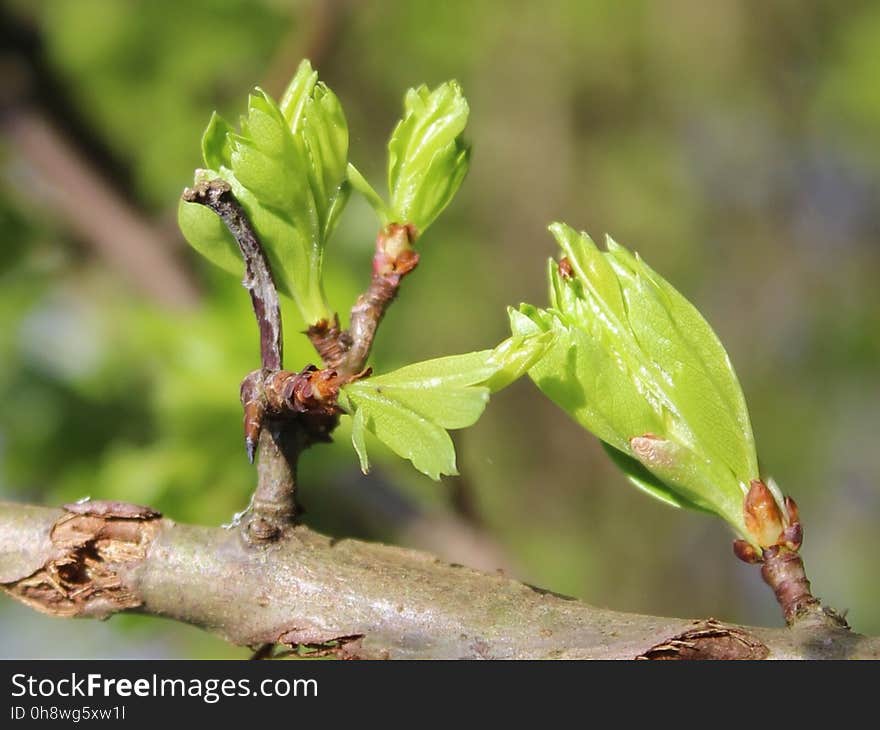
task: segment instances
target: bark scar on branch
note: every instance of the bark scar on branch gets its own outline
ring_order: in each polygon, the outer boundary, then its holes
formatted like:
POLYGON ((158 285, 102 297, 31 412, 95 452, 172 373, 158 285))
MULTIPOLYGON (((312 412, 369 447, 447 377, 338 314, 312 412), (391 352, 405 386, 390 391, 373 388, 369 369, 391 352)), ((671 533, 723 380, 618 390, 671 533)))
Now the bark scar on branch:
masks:
POLYGON ((146 558, 147 550, 158 532, 159 513, 148 508, 116 502, 89 501, 64 506, 66 511, 50 529, 51 553, 41 566, 31 574, 4 587, 10 594, 25 604, 41 612, 57 616, 103 618, 118 612, 141 606, 142 599, 123 582, 119 573, 125 565, 136 565, 146 558))
POLYGON ((767 646, 758 639, 740 628, 726 625, 712 618, 705 621, 698 621, 693 628, 654 646, 636 658, 642 660, 754 660, 765 659, 770 652, 767 646))

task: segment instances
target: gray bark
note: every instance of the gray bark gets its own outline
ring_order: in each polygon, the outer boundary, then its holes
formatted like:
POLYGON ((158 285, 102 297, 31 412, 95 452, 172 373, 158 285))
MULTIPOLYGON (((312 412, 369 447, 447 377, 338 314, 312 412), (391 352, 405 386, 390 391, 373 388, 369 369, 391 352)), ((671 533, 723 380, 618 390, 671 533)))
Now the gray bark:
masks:
POLYGON ((490 658, 505 659, 766 658, 775 659, 880 658, 880 638, 867 637, 815 621, 803 621, 791 628, 774 629, 732 626, 715 621, 663 618, 610 611, 525 585, 499 574, 488 574, 444 563, 428 554, 390 546, 324 537, 301 525, 290 530, 277 542, 262 548, 246 544, 238 531, 178 524, 147 509, 120 503, 95 502, 58 509, 0 502, 0 584, 8 594, 42 612, 69 617, 104 617, 122 611, 135 611, 194 624, 238 645, 282 644, 309 652, 355 658, 490 658))

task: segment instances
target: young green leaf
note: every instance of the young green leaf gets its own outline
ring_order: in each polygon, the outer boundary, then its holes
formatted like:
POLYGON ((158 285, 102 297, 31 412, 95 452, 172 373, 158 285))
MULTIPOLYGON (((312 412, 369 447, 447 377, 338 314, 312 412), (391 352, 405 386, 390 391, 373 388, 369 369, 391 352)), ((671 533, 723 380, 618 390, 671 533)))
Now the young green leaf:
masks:
MULTIPOLYGON (((207 208, 199 204, 180 200, 178 210, 178 225, 186 240, 201 254, 214 264, 234 275, 241 277, 245 268, 238 245, 220 218, 207 208)), ((213 170, 197 170, 195 180, 204 179, 209 180, 217 178, 221 175, 213 170)))
POLYGON ((422 233, 447 205, 457 191, 467 172, 470 151, 462 136, 469 114, 468 105, 458 84, 450 80, 431 91, 424 85, 407 92, 404 103, 404 115, 391 135, 388 146, 388 183, 390 206, 397 220, 414 224, 422 233))
POLYGON ((340 195, 340 189, 346 181, 346 173, 348 149, 348 127, 342 107, 336 95, 324 83, 318 83, 306 104, 302 127, 302 136, 309 161, 307 168, 319 219, 322 227, 322 235, 328 236, 335 221, 330 215, 331 208, 340 195))
POLYGON ((356 410, 352 419, 352 442, 359 459, 362 472, 365 474, 369 473, 370 467, 365 438, 366 429, 365 420, 365 415, 363 410, 356 410))
POLYGON ((469 167, 470 149, 462 137, 470 109, 456 81, 448 81, 432 91, 423 85, 406 93, 404 101, 404 114, 393 131, 388 144, 388 185, 389 203, 385 202, 358 170, 349 164, 348 178, 352 185, 372 206, 383 225, 393 222, 412 224, 422 234, 450 202, 461 185, 469 167))
POLYGON ((410 460, 416 469, 434 479, 457 473, 454 448, 446 430, 465 428, 474 424, 485 409, 490 394, 505 386, 524 373, 543 353, 553 335, 539 335, 510 338, 495 349, 436 359, 414 364, 389 373, 356 381, 345 385, 340 394, 340 406, 353 417, 352 440, 365 472, 369 464, 364 437, 365 430, 369 431, 399 456, 410 460))
POLYGON ((353 442, 360 458, 362 466, 370 467, 363 438, 363 429, 369 430, 396 454, 411 461, 417 470, 435 480, 439 479, 441 475, 457 475, 454 446, 446 430, 435 423, 391 398, 384 397, 380 392, 368 391, 353 393, 349 392, 340 395, 340 405, 357 419, 353 428, 353 442))
MULTIPOLYGON (((216 114, 212 116, 201 142, 206 165, 230 185, 249 218, 267 254, 279 290, 295 299, 305 321, 310 324, 331 315, 322 288, 323 250, 348 197, 349 187, 346 177, 349 130, 338 98, 318 80, 308 61, 304 60, 278 106, 262 89, 256 89, 249 97, 247 114, 242 118, 238 134, 216 114)), ((194 247, 223 268, 240 272, 242 268, 229 266, 230 238, 220 235, 218 227, 210 225, 204 213, 194 211, 195 204, 181 203, 179 221, 185 236, 194 247)))
POLYGON ((308 60, 303 60, 281 98, 279 107, 291 131, 297 130, 300 126, 307 100, 316 86, 318 79, 318 75, 308 60))
POLYGON ((744 398, 728 357, 713 330, 686 299, 639 258, 608 238, 607 252, 601 252, 586 234, 579 234, 561 223, 550 227, 566 256, 566 268, 550 263, 551 309, 541 310, 525 305, 510 315, 514 335, 542 331, 556 333, 556 339, 529 373, 543 392, 607 445, 610 455, 636 486, 669 504, 710 511, 721 516, 746 538, 742 504, 750 480, 758 478, 757 456, 744 398))
POLYGON ((234 132, 230 125, 214 111, 202 138, 202 153, 205 163, 209 168, 217 170, 223 167, 231 167, 232 145, 229 138, 234 132))

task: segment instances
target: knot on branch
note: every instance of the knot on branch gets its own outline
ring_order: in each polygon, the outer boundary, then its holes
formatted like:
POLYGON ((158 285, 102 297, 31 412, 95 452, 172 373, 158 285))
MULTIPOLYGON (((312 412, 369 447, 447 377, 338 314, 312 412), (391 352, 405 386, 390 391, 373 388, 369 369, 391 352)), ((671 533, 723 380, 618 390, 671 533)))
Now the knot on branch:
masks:
POLYGON ((64 506, 65 512, 54 524, 50 532, 52 551, 42 566, 29 576, 3 586, 5 590, 22 602, 39 611, 61 617, 85 616, 99 618, 142 605, 140 597, 125 584, 120 572, 142 562, 159 529, 159 513, 148 508, 119 502, 88 501, 64 506))
MULTIPOLYGON (((330 434, 337 423, 340 412, 337 402, 340 386, 354 378, 345 378, 333 369, 319 369, 312 364, 298 372, 283 370, 272 371, 265 369, 253 371, 242 381, 240 395, 244 413, 244 429, 249 458, 253 459, 254 449, 259 442, 260 434, 266 421, 272 420, 288 426, 295 426, 303 433, 302 446, 330 440, 330 434)), ((363 377, 367 372, 354 377, 363 377)))
POLYGON ((338 422, 340 411, 337 402, 340 387, 346 382, 368 375, 369 370, 348 378, 333 369, 320 369, 310 365, 298 372, 262 369, 252 372, 242 381, 241 400, 244 410, 245 440, 249 459, 253 461, 255 453, 259 450, 258 483, 248 515, 241 525, 245 541, 252 545, 265 545, 277 541, 286 529, 295 524, 299 508, 296 499, 296 465, 301 451, 314 443, 328 442, 338 422))

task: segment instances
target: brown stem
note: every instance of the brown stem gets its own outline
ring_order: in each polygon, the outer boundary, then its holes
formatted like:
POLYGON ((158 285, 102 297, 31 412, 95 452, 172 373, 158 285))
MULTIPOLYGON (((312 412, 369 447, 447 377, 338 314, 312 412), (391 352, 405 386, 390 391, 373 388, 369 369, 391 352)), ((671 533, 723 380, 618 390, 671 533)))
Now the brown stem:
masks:
POLYGON ((306 445, 303 441, 301 429, 291 426, 288 420, 270 418, 264 423, 259 440, 258 481, 249 512, 244 518, 240 527, 244 539, 251 544, 267 543, 276 540, 286 528, 293 525, 299 511, 296 499, 296 470, 299 455, 306 445))
POLYGON ((364 369, 372 347, 376 332, 388 308, 397 296, 402 279, 416 267, 420 256, 411 247, 418 234, 411 224, 394 223, 382 228, 377 237, 372 276, 369 288, 357 300, 351 311, 350 324, 348 331, 340 331, 338 319, 332 323, 321 321, 311 326, 307 333, 327 368, 337 369, 342 376, 353 376, 364 369))
POLYGON ((223 221, 239 245, 245 264, 245 274, 243 285, 248 289, 259 329, 262 368, 275 371, 282 367, 282 325, 279 299, 268 261, 259 240, 244 211, 232 193, 230 186, 222 179, 199 182, 194 188, 184 190, 183 197, 185 201, 204 205, 216 213, 223 221))
POLYGON ((298 373, 282 370, 257 370, 248 375, 242 383, 241 399, 244 410, 244 423, 248 455, 252 456, 255 445, 259 446, 258 483, 248 515, 242 524, 242 534, 250 543, 265 543, 277 539, 285 529, 294 524, 298 510, 296 498, 296 468, 299 454, 313 443, 327 441, 338 420, 337 398, 340 380, 335 371, 317 369, 310 366, 298 373))
POLYGON ((34 609, 57 616, 105 618, 117 612, 133 611, 194 624, 242 647, 275 644, 310 647, 314 655, 330 652, 347 657, 374 658, 686 659, 690 658, 803 659, 880 658, 880 640, 824 624, 800 622, 786 629, 742 627, 714 621, 641 616, 598 608, 517 582, 497 573, 486 573, 443 563, 427 553, 352 540, 331 540, 300 525, 286 532, 269 551, 251 550, 227 530, 186 525, 163 519, 151 510, 118 503, 94 502, 57 509, 0 502, 0 589, 34 609))
POLYGON ((762 578, 773 590, 782 611, 787 624, 791 626, 800 621, 817 619, 830 625, 845 629, 849 627, 844 618, 828 607, 823 606, 819 600, 812 595, 810 583, 806 575, 803 560, 797 552, 783 545, 777 545, 763 551, 763 563, 761 571, 762 578))
POLYGON ((229 185, 222 179, 201 182, 183 193, 183 200, 207 206, 222 219, 238 244, 245 263, 244 287, 249 291, 260 334, 261 370, 247 376, 241 386, 246 446, 249 460, 253 461, 255 448, 258 453, 258 483, 247 514, 240 524, 242 537, 250 544, 264 544, 278 539, 285 530, 294 524, 297 513, 296 491, 296 470, 299 453, 310 443, 301 421, 295 414, 284 412, 269 400, 266 384, 271 378, 286 374, 282 370, 283 352, 281 311, 277 291, 264 250, 242 207, 235 198, 229 185))

